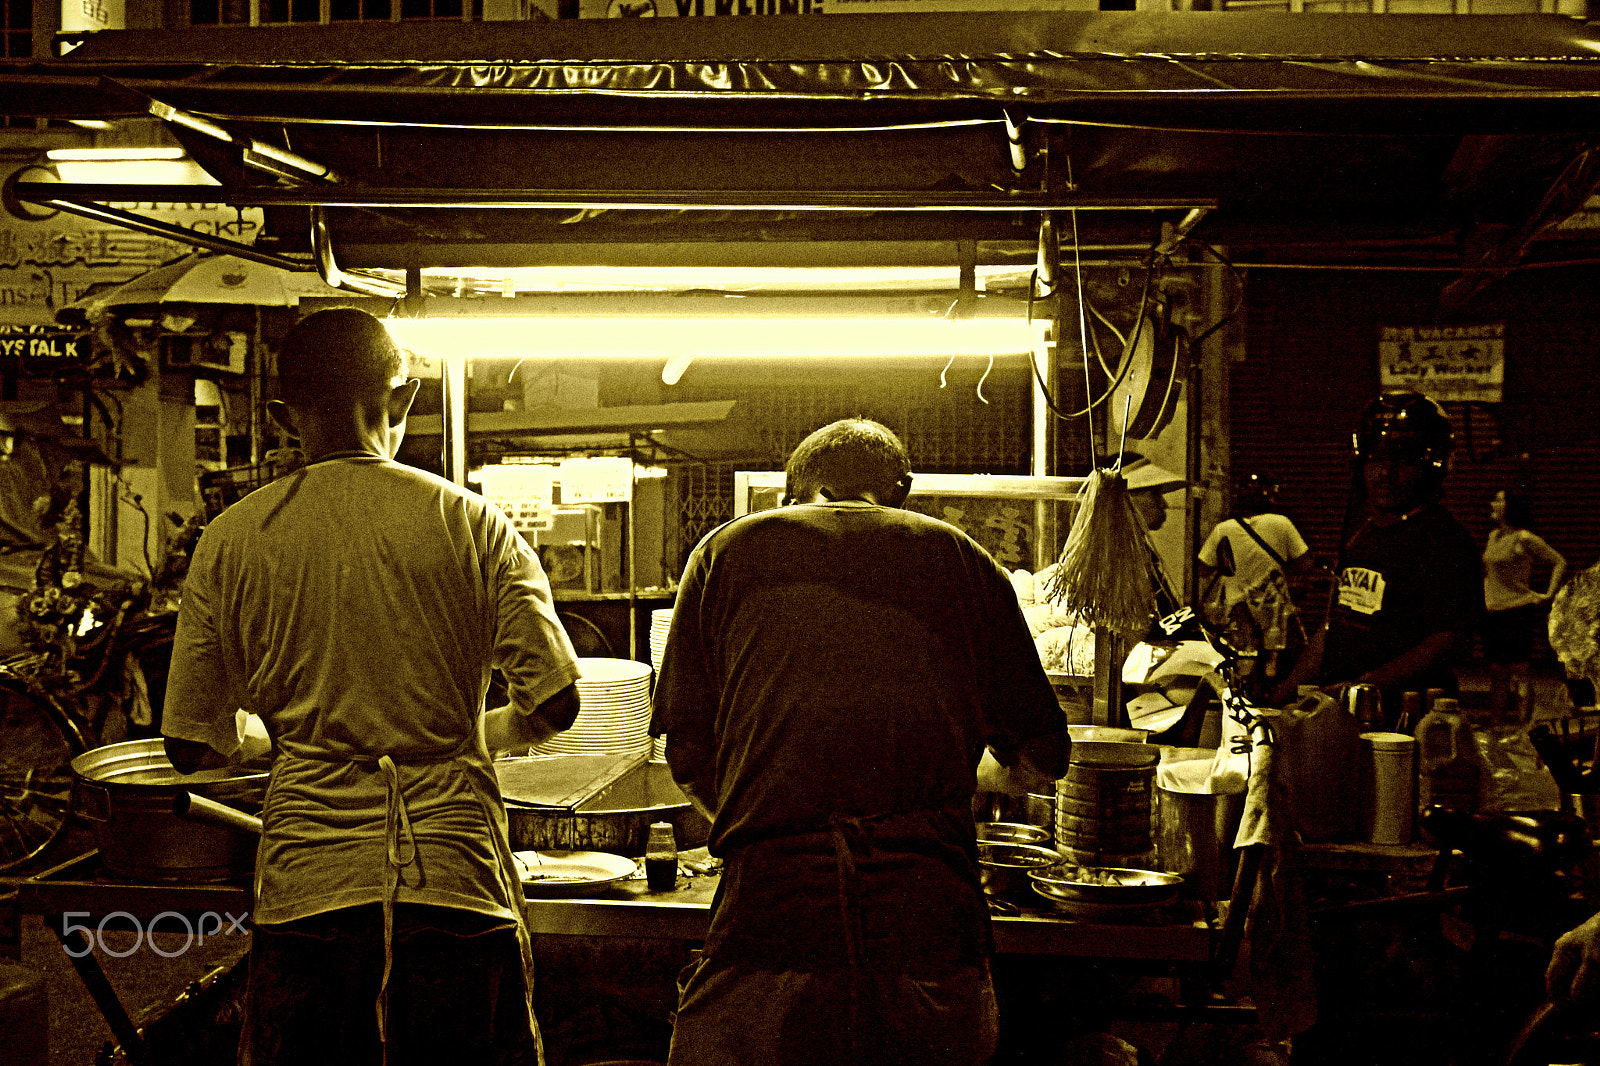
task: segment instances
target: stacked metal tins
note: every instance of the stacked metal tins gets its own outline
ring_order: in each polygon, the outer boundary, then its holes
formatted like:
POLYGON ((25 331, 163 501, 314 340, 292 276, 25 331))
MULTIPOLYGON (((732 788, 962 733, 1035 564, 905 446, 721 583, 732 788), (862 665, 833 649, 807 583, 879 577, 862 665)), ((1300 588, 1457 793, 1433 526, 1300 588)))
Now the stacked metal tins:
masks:
POLYGON ((1155 772, 1160 748, 1140 742, 1118 741, 1074 741, 1068 773, 1057 785, 1055 836, 1058 850, 1069 860, 1083 865, 1146 868, 1153 860, 1152 801, 1155 772))

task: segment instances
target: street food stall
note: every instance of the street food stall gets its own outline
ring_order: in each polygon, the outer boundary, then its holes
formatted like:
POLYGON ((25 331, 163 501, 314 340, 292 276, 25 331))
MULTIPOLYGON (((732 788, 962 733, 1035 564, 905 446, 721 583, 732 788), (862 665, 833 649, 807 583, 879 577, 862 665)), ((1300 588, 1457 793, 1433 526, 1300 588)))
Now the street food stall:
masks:
MULTIPOLYGON (((738 400, 694 393, 697 374, 725 359, 774 360, 812 324, 844 321, 854 340, 833 349, 832 375, 881 373, 880 357, 941 361, 998 362, 1010 396, 992 406, 981 376, 962 419, 1020 441, 982 473, 965 453, 942 456, 919 490, 958 501, 1003 501, 1015 514, 950 501, 936 506, 1017 540, 1015 568, 1039 572, 1055 558, 1067 521, 1060 511, 1097 457, 1138 450, 1182 471, 1182 520, 1164 534, 1167 558, 1189 579, 1197 529, 1219 513, 1228 431, 1219 387, 1242 352, 1243 257, 1286 270, 1360 262, 1396 270, 1452 262, 1463 301, 1539 250, 1535 238, 1591 196, 1595 37, 1570 19, 982 12, 976 13, 435 26, 286 27, 271 33, 134 31, 63 38, 60 56, 0 72, 0 114, 108 122, 152 120, 218 183, 173 185, 49 181, 23 171, 5 183, 6 202, 156 234, 315 278, 378 311, 428 362, 432 405, 410 428, 440 473, 519 507, 568 603, 626 604, 627 621, 593 650, 638 661, 695 530, 761 505, 782 447, 729 445, 738 400), (710 468, 686 433, 712 434, 734 486, 728 507, 678 521, 653 469, 710 468), (220 203, 264 213, 254 244, 174 228, 139 213, 139 203, 220 203), (643 361, 649 395, 609 396, 590 374, 540 375, 540 358, 643 361), (577 459, 624 458, 624 487, 579 498, 577 459), (741 269, 792 271, 780 282, 727 281, 741 269)), ((1271 833, 1260 833, 1238 880, 1214 876, 1208 894, 1095 917, 1037 893, 996 900, 995 934, 1002 956, 1124 963, 1179 979, 1172 1006, 1210 1006, 1209 982, 1229 972, 1271 833)), ((658 979, 703 935, 716 873, 711 865, 664 893, 629 875, 528 902, 529 924, 550 951, 665 942, 658 979)), ((76 856, 22 881, 17 905, 65 932, 63 915, 243 913, 250 891, 240 879, 184 885, 117 875, 99 853, 76 856)), ((1085 734, 1099 780, 1122 774, 1149 792, 1158 763, 1131 738, 1085 734)), ((130 1058, 141 1044, 87 957, 78 963, 130 1058)), ((1096 695, 1104 705, 1121 658, 1095 660, 1096 695)), ((809 332, 785 358, 822 359, 825 340, 809 332)))

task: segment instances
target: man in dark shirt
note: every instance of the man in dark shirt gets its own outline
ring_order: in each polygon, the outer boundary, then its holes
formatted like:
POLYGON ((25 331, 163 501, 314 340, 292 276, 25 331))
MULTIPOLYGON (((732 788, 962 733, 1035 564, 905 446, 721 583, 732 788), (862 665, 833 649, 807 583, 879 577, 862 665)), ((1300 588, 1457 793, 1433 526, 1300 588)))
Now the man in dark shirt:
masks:
POLYGON ((1281 704, 1292 698, 1298 684, 1313 683, 1334 692, 1356 682, 1375 684, 1382 691, 1384 712, 1392 721, 1400 708, 1400 693, 1441 687, 1453 693, 1458 687, 1453 667, 1470 653, 1472 635, 1483 611, 1481 560, 1474 539, 1440 503, 1447 457, 1453 444, 1449 419, 1437 403, 1418 392, 1387 392, 1369 406, 1354 437, 1358 523, 1341 548, 1337 582, 1324 626, 1310 638, 1306 652, 1274 697, 1281 704))
POLYGON ((655 697, 654 733, 667 735, 667 761, 684 791, 714 819, 708 847, 726 860, 703 956, 682 978, 670 1061, 694 1066, 875 1063, 980 1064, 993 1055, 996 1033, 989 922, 977 869, 970 801, 976 788, 1019 793, 1043 788, 1065 773, 1069 743, 1065 724, 1005 572, 969 537, 945 523, 900 509, 911 484, 906 452, 896 436, 878 423, 849 419, 817 430, 796 448, 787 465, 786 506, 734 520, 704 538, 685 569, 655 697))

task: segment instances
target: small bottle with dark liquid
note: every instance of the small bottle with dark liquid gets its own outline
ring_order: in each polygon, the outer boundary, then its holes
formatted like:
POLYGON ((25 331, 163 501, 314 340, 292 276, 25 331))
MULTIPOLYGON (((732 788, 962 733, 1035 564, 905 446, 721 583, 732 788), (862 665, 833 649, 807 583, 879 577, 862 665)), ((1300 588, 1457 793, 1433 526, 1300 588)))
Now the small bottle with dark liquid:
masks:
POLYGON ((678 851, 673 827, 670 822, 654 822, 650 827, 644 861, 648 888, 655 892, 673 891, 676 887, 678 867, 678 851))

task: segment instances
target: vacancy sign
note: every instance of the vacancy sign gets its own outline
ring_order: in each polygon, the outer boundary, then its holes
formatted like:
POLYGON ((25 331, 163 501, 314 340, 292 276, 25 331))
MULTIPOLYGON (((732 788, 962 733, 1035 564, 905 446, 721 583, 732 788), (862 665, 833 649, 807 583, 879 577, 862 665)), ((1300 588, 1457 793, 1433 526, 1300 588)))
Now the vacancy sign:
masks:
POLYGON ((1499 324, 1419 327, 1383 327, 1379 345, 1381 387, 1416 389, 1439 402, 1501 402, 1504 379, 1504 323, 1499 324))

